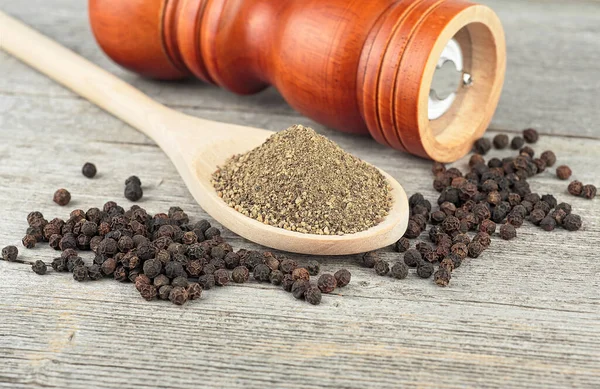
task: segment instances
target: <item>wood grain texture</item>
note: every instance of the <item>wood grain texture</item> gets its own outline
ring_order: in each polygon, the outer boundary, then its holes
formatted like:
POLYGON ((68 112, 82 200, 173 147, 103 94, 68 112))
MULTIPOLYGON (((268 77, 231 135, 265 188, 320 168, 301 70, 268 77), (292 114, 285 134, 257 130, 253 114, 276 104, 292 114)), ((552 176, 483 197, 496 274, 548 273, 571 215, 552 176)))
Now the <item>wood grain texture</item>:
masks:
MULTIPOLYGON (((181 308, 166 303, 142 301, 133 287, 109 281, 78 284, 66 275, 35 276, 27 266, 0 262, 0 388, 56 387, 63 388, 166 386, 171 388, 204 387, 259 388, 396 388, 404 386, 439 388, 485 387, 490 388, 595 388, 600 377, 600 261, 596 249, 600 244, 599 202, 573 198, 566 193, 566 184, 547 172, 532 180, 532 188, 542 193, 556 193, 559 201, 568 201, 585 219, 584 230, 576 234, 559 231, 549 234, 527 224, 519 230, 519 239, 509 243, 497 240, 481 258, 469 261, 456 271, 450 287, 444 290, 411 274, 406 281, 393 281, 358 267, 351 256, 321 261, 324 272, 349 267, 354 279, 341 295, 325 296, 321 306, 311 307, 272 287, 254 283, 208 291, 203 299, 181 308)), ((20 241, 28 211, 38 209, 48 216, 66 217, 68 211, 50 202, 57 187, 67 187, 73 195, 72 207, 88 208, 112 199, 129 204, 122 196, 123 179, 136 172, 145 184, 145 196, 141 204, 153 212, 165 211, 170 205, 179 204, 195 219, 207 217, 190 195, 167 157, 149 139, 0 51, 0 246, 20 241), (80 175, 81 165, 89 159, 99 167, 98 179, 89 180, 80 175)), ((592 97, 600 38, 599 2, 519 1, 487 1, 500 15, 507 30, 509 57, 507 83, 495 124, 512 132, 533 123, 545 133, 535 150, 555 149, 560 162, 572 166, 575 179, 600 185, 598 151, 600 147, 599 110, 592 97), (572 51, 548 52, 546 58, 530 50, 550 45, 572 47, 572 51), (533 59, 540 62, 544 73, 529 65, 533 59)), ((93 42, 86 21, 85 1, 33 0, 24 3, 0 0, 0 9, 18 17, 167 104, 194 116, 276 130, 297 122, 313 126, 346 149, 385 170, 401 182, 408 193, 420 191, 433 201, 436 197, 429 180, 430 163, 384 147, 367 138, 346 135, 323 128, 293 112, 275 92, 268 90, 255 97, 239 97, 207 85, 154 83, 136 78, 108 62, 93 42)), ((23 251, 23 258, 49 260, 55 253, 45 246, 23 251)), ((227 231, 223 232, 236 248, 258 247, 227 231)), ((389 249, 384 255, 391 262, 398 258, 389 249)), ((465 159, 454 165, 465 168, 465 159)), ((510 155, 508 150, 492 155, 510 155)))

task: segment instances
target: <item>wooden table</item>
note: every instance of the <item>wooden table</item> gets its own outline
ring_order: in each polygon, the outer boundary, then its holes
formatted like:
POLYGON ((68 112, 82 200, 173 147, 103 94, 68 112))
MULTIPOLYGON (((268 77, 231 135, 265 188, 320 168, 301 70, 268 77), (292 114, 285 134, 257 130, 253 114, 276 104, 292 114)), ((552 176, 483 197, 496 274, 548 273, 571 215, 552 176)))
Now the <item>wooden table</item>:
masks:
MULTIPOLYGON (((353 272, 352 284, 338 294, 325 296, 320 306, 310 306, 269 285, 253 283, 208 291, 202 300, 179 307, 163 302, 145 303, 131 285, 108 281, 79 284, 66 274, 34 275, 29 266, 0 262, 0 386, 10 388, 168 387, 295 388, 397 388, 407 386, 438 388, 491 387, 506 388, 597 387, 600 377, 600 200, 573 199, 566 191, 566 184, 549 171, 531 180, 533 189, 542 193, 556 193, 560 201, 568 201, 585 220, 583 230, 573 234, 560 229, 549 234, 528 224, 519 230, 519 239, 507 243, 496 238, 488 252, 456 270, 450 287, 444 289, 410 275, 405 281, 395 281, 358 267, 354 258, 321 258, 324 272, 346 267, 353 272)), ((74 196, 69 208, 89 208, 113 199, 130 206, 122 196, 124 178, 135 172, 145 184, 144 208, 158 213, 177 203, 195 220, 207 216, 195 203, 167 158, 149 139, 0 51, 0 246, 20 243, 29 210, 41 210, 47 218, 66 217, 68 210, 51 202, 54 190, 66 186, 74 196), (79 172, 85 161, 94 161, 100 170, 97 179, 87 180, 79 172)), ((600 186, 600 1, 487 0, 504 21, 508 42, 508 72, 503 97, 492 127, 512 134, 527 126, 538 127, 543 135, 536 150, 555 149, 560 162, 571 166, 577 179, 600 186)), ((143 80, 115 66, 98 49, 89 31, 85 0, 0 0, 1 8, 128 81, 168 106, 197 116, 278 130, 299 122, 312 126, 351 152, 391 173, 411 194, 418 190, 434 201, 437 197, 431 186, 429 162, 382 147, 369 139, 346 135, 323 128, 292 111, 273 89, 252 97, 240 97, 201 83, 160 83, 143 80)), ((22 251, 22 258, 50 260, 55 254, 48 246, 22 251)), ((237 248, 259 248, 225 230, 224 235, 237 248)), ((384 258, 395 262, 399 255, 386 249, 384 258)), ((465 168, 465 159, 455 165, 465 168)))

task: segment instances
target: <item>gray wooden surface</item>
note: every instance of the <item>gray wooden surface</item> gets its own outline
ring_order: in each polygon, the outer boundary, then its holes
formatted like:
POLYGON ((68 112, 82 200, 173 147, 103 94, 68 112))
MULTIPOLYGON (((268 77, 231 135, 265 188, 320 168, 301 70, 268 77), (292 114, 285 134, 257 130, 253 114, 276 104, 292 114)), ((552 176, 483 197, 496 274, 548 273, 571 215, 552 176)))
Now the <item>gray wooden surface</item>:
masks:
MULTIPOLYGON (((492 387, 502 388, 597 387, 600 377, 600 202, 573 198, 566 193, 566 184, 547 172, 531 180, 535 191, 555 194, 585 218, 583 231, 546 233, 527 224, 519 230, 519 239, 510 243, 496 240, 480 259, 470 260, 455 272, 450 288, 442 289, 411 274, 404 282, 375 276, 372 271, 359 268, 352 257, 322 259, 325 272, 348 266, 354 281, 338 295, 327 295, 317 307, 296 301, 282 290, 254 283, 208 291, 202 299, 180 308, 163 302, 144 303, 132 286, 108 281, 79 284, 66 275, 37 276, 25 265, 0 262, 0 388, 170 387, 301 388, 395 388, 407 386, 437 388, 492 387)), ((69 208, 87 208, 115 199, 128 206, 122 195, 122 181, 133 172, 140 176, 146 187, 142 205, 154 213, 178 203, 195 219, 207 216, 194 202, 170 162, 150 140, 0 51, 0 245, 19 244, 29 210, 40 210, 48 217, 66 217, 68 211, 51 203, 52 192, 66 186, 74 196, 69 208), (89 160, 96 163, 101 174, 93 181, 80 175, 80 165, 89 160)), ((502 17, 507 32, 509 63, 506 87, 492 127, 512 132, 533 124, 544 134, 536 150, 555 149, 561 162, 573 166, 574 178, 599 185, 600 145, 600 1, 488 1, 502 17)), ((359 156, 387 171, 402 183, 409 194, 419 190, 433 201, 437 196, 430 187, 429 162, 381 147, 369 139, 335 133, 296 114, 272 89, 253 97, 239 97, 200 83, 157 83, 143 80, 116 67, 98 50, 87 25, 85 0, 0 0, 0 9, 15 16, 123 78, 169 106, 197 116, 278 130, 298 122, 310 125, 359 156)), ((24 259, 50 259, 55 253, 46 246, 22 251, 24 259)), ((224 231, 235 248, 256 248, 253 244, 224 231)), ((391 262, 399 257, 389 250, 384 254, 391 262)))

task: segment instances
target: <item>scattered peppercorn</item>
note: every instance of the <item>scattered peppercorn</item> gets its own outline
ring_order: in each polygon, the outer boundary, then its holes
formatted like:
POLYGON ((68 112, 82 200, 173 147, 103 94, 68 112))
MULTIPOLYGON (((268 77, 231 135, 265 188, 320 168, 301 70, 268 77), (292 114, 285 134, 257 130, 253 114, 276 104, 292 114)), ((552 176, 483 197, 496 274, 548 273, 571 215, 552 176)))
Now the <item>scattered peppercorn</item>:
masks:
POLYGON ((337 281, 335 276, 331 275, 332 274, 325 273, 320 276, 317 283, 318 288, 324 293, 331 293, 335 289, 337 285, 337 281))
POLYGON ((32 235, 28 234, 24 236, 22 240, 22 243, 25 248, 30 249, 34 248, 37 242, 37 239, 32 235))
POLYGON ((284 277, 284 273, 279 270, 272 270, 269 277, 270 281, 273 285, 280 285, 282 284, 284 277))
POLYGON ((309 280, 310 278, 310 274, 306 268, 297 268, 292 271, 292 277, 294 281, 301 279, 305 280, 309 280))
POLYGON ((186 303, 189 297, 188 293, 186 289, 187 288, 179 287, 173 287, 169 294, 169 300, 174 304, 178 305, 182 305, 186 303))
POLYGON ((381 275, 379 276, 384 276, 388 274, 390 270, 389 264, 385 261, 377 261, 374 267, 376 274, 381 275))
POLYGON ((398 252, 402 253, 409 249, 410 247, 410 240, 404 237, 401 237, 394 245, 394 249, 398 252))
POLYGON ((36 260, 32 265, 32 270, 37 274, 42 275, 46 274, 47 270, 47 266, 44 262, 40 260, 36 260))
POLYGON ((229 275, 226 269, 219 269, 215 271, 213 275, 215 284, 219 286, 226 286, 229 282, 229 275))
POLYGON ((491 149, 492 145, 489 139, 485 138, 481 138, 474 142, 474 151, 479 154, 484 155, 491 149))
POLYGON ((571 195, 576 196, 580 196, 583 192, 583 186, 584 186, 580 181, 576 180, 575 180, 570 183, 568 187, 568 191, 571 195))
POLYGON ((547 150, 549 151, 545 151, 540 155, 540 159, 544 161, 545 162, 547 167, 551 167, 556 163, 556 159, 557 159, 555 154, 553 151, 547 150))
POLYGON ((341 269, 334 273, 335 280, 336 278, 337 287, 343 287, 347 286, 350 282, 351 278, 351 273, 346 269, 341 269))
POLYGON ((238 266, 232 270, 232 280, 236 283, 244 283, 248 281, 249 277, 249 270, 244 266, 238 266))
POLYGON ((395 278, 398 279, 405 279, 408 275, 408 267, 405 263, 401 262, 396 262, 392 267, 390 271, 390 275, 395 278))
POLYGON ((291 292, 292 288, 293 285, 295 281, 292 278, 291 274, 285 274, 282 283, 282 288, 287 292, 291 292))
POLYGON ((321 291, 317 287, 313 286, 310 286, 305 292, 305 300, 311 304, 314 305, 318 305, 321 303, 322 297, 321 291))
POLYGON ((136 202, 140 200, 143 196, 143 191, 141 185, 137 184, 135 181, 132 181, 128 184, 126 184, 124 192, 124 197, 133 202, 136 202))
POLYGON ((270 276, 271 270, 267 265, 263 264, 259 264, 254 268, 253 273, 254 279, 260 282, 270 282, 270 276))
POLYGON ((582 187, 582 197, 586 198, 587 199, 593 199, 597 194, 597 188, 593 185, 589 184, 582 187))
POLYGON ((560 165, 556 170, 556 174, 558 178, 562 180, 566 180, 570 178, 572 174, 572 173, 571 169, 568 166, 564 165, 560 165))
POLYGON ((86 266, 84 265, 79 265, 73 268, 73 278, 77 281, 81 282, 86 280, 88 277, 88 270, 86 266))
POLYGON ((311 276, 315 276, 319 274, 320 270, 320 266, 319 262, 315 260, 312 260, 307 263, 306 268, 311 276))
POLYGON ((516 237, 517 235, 516 230, 514 226, 510 224, 505 224, 501 226, 500 231, 500 237, 505 240, 510 240, 516 237))
POLYGON ((418 264, 422 262, 422 257, 418 250, 414 249, 408 249, 404 255, 404 261, 407 266, 412 267, 417 267, 418 264))
POLYGON ((497 134, 493 139, 493 143, 495 148, 498 149, 504 149, 508 146, 509 140, 508 136, 504 134, 497 134))
POLYGON ((522 148, 525 142, 523 138, 519 136, 516 136, 512 139, 511 144, 511 148, 515 150, 518 150, 522 148))
POLYGON ((87 162, 83 165, 82 169, 82 173, 85 177, 89 178, 93 178, 97 174, 97 170, 95 165, 93 163, 87 162))
POLYGON ((57 204, 61 206, 65 206, 66 205, 70 202, 71 198, 71 194, 65 189, 58 189, 54 194, 53 201, 57 204))
POLYGON ((537 142, 539 138, 539 134, 538 133, 535 129, 531 128, 523 130, 523 136, 524 140, 528 143, 535 143, 537 142))
POLYGON ((289 259, 283 259, 280 263, 279 269, 285 274, 291 274, 293 270, 297 268, 297 264, 296 261, 289 259))
POLYGON ((305 297, 305 293, 308 289, 310 287, 310 283, 308 280, 302 279, 297 279, 293 284, 291 288, 291 291, 293 295, 296 299, 301 299, 305 297))
POLYGON ((430 278, 434 271, 434 267, 432 263, 428 262, 420 262, 417 267, 417 275, 422 278, 430 278))
POLYGON ((450 281, 451 277, 451 273, 446 269, 442 267, 441 267, 435 272, 434 277, 434 281, 436 285, 444 287, 448 285, 450 281))
POLYGON ((17 260, 18 254, 18 249, 16 246, 10 245, 3 248, 1 254, 2 252, 2 259, 9 262, 13 262, 17 260))
POLYGON ((569 231, 576 231, 580 229, 582 225, 582 221, 580 215, 570 214, 564 218, 563 223, 563 228, 569 231))

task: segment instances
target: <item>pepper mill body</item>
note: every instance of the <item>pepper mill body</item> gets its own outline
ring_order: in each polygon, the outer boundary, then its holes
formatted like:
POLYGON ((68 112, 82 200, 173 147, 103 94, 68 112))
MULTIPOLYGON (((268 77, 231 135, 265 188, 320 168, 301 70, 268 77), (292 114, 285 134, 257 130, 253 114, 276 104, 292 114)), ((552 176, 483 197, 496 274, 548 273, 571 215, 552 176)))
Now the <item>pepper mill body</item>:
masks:
POLYGON ((254 94, 270 86, 275 86, 292 107, 312 119, 329 127, 350 133, 369 134, 382 144, 441 162, 451 162, 465 155, 471 148, 474 139, 482 135, 490 121, 498 102, 505 72, 505 44, 501 23, 488 7, 461 0, 131 0, 88 0, 92 29, 101 48, 117 63, 144 76, 167 80, 193 76, 239 94, 254 94), (452 38, 460 45, 464 70, 473 80, 472 85, 459 88, 452 106, 439 119, 429 120, 428 104, 432 80, 444 48, 452 38))

